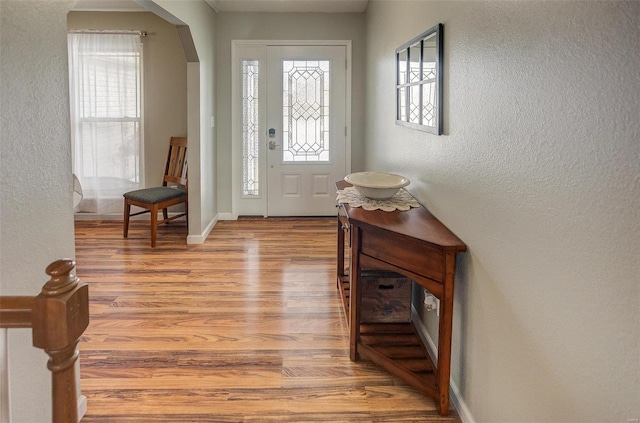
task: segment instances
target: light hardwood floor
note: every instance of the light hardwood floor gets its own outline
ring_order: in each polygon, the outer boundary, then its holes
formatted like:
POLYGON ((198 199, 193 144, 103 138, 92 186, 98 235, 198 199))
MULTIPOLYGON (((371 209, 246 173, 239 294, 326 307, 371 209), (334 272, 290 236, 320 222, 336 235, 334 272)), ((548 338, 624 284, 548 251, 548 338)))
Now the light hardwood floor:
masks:
POLYGON ((88 412, 82 422, 398 422, 402 421, 460 422, 454 411, 449 417, 438 416, 433 402, 370 362, 353 363, 349 360, 348 333, 335 280, 335 219, 250 219, 218 222, 204 245, 185 245, 186 227, 178 221, 159 228, 157 248, 150 248, 148 222, 132 221, 128 239, 123 239, 121 222, 76 222, 77 275, 90 285, 91 322, 80 344, 82 391, 88 398, 88 412))

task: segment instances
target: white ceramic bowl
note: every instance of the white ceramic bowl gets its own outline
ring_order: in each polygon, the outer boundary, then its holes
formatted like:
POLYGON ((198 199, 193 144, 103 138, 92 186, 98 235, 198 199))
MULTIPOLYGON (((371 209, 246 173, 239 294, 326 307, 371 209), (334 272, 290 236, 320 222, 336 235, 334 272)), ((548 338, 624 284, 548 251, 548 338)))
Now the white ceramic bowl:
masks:
POLYGON ((379 172, 357 172, 345 176, 344 180, 352 185, 364 196, 371 199, 380 200, 388 199, 394 196, 399 189, 410 184, 410 180, 408 178, 395 174, 379 172))

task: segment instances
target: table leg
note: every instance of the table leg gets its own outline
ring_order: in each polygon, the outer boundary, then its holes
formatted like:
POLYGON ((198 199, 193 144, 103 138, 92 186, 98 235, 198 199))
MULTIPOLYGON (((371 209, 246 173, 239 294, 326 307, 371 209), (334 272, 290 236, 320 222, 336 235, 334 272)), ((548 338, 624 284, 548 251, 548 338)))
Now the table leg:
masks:
POLYGON ((357 348, 360 336, 360 316, 361 296, 360 277, 361 273, 360 264, 360 247, 361 227, 351 225, 351 238, 350 271, 349 277, 350 283, 350 305, 349 309, 350 317, 350 359, 354 362, 358 360, 358 352, 357 348))
POLYGON ((437 380, 439 395, 439 401, 438 408, 440 415, 447 415, 449 412, 449 393, 451 354, 452 331, 454 274, 455 270, 455 261, 456 257, 455 253, 447 253, 445 256, 445 279, 443 295, 440 305, 439 335, 438 342, 437 380))

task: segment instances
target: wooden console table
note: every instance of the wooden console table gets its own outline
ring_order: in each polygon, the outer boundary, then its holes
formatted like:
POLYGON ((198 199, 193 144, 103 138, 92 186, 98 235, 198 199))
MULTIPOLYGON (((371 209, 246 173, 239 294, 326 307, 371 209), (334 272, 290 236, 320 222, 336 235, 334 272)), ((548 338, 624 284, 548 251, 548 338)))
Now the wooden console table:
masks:
MULTIPOLYGON (((423 207, 402 211, 387 212, 380 210, 370 211, 341 204, 338 208, 338 231, 337 277, 350 331, 350 359, 355 362, 361 357, 371 360, 436 401, 439 413, 446 416, 449 412, 449 396, 454 280, 456 253, 466 251, 466 245, 423 207), (440 309, 437 364, 433 363, 421 339, 412 323, 360 323, 362 297, 361 278, 361 269, 376 269, 392 271, 412 279, 440 300, 440 309), (345 267, 345 231, 349 232, 350 253, 348 251, 348 271, 345 267)), ((343 181, 335 183, 338 190, 351 186, 343 181)))

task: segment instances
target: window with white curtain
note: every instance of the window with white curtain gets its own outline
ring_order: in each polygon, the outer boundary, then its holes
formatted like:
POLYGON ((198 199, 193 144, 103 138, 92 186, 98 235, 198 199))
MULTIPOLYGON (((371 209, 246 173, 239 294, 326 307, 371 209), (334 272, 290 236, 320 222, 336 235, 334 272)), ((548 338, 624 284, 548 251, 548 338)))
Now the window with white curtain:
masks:
POLYGON ((123 193, 143 186, 142 153, 142 49, 140 34, 106 33, 68 33, 71 111, 73 171, 82 185, 83 198, 75 211, 101 214, 122 213, 123 206, 122 197, 123 193))

